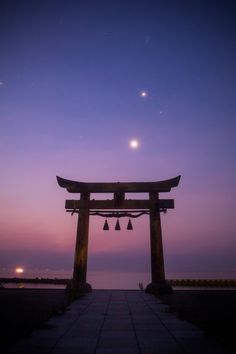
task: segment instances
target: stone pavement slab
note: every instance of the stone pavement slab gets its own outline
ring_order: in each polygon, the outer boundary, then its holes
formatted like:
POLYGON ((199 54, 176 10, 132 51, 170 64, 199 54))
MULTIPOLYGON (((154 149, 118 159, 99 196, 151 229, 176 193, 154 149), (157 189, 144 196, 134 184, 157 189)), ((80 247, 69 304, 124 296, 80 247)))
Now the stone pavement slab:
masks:
POLYGON ((168 307, 164 305, 156 298, 139 290, 96 290, 74 302, 62 316, 51 318, 47 323, 47 329, 33 332, 30 339, 22 340, 6 352, 6 354, 127 354, 222 354, 227 352, 203 335, 201 330, 192 324, 178 319, 175 315, 168 312, 168 307))

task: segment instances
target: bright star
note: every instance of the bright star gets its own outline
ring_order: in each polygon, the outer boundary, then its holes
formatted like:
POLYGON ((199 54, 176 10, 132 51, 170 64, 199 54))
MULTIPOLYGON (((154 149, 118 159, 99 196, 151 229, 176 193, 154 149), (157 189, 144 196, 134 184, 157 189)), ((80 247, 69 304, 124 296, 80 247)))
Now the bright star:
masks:
POLYGON ((146 98, 148 96, 148 92, 143 90, 143 91, 140 92, 140 96, 143 98, 146 98))

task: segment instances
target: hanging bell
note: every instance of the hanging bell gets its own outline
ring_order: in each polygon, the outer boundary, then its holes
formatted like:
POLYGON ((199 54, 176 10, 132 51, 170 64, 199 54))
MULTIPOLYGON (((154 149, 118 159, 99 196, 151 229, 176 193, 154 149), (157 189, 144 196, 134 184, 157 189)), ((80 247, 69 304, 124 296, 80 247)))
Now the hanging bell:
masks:
POLYGON ((108 231, 109 230, 109 226, 106 218, 103 228, 103 230, 108 231))
POLYGON ((119 222, 119 220, 118 218, 115 226, 115 230, 119 231, 120 230, 121 230, 119 222))
POLYGON ((127 230, 133 230, 133 227, 130 219, 129 219, 127 227, 127 230))

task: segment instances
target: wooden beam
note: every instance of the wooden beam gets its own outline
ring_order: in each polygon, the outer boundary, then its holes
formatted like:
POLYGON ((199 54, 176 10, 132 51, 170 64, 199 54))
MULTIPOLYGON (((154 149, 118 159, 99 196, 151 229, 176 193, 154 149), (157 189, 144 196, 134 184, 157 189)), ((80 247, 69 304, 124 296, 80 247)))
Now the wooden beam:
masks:
MULTIPOLYGON (((150 209, 150 201, 148 200, 124 200, 117 208, 117 206, 114 200, 90 200, 89 203, 89 209, 97 209, 95 210, 102 209, 143 209, 150 209)), ((156 206, 160 208, 161 209, 174 209, 174 200, 172 199, 161 199, 156 201, 156 206)), ((66 200, 65 204, 65 208, 68 209, 80 209, 82 204, 80 200, 66 200)))
POLYGON ((68 180, 57 176, 57 180, 60 187, 66 188, 68 192, 73 193, 80 193, 84 192, 93 193, 125 193, 130 192, 128 193, 136 192, 134 193, 157 192, 169 192, 173 187, 177 187, 179 183, 181 176, 178 176, 172 179, 154 182, 125 182, 119 183, 121 182, 101 183, 88 183, 68 180))

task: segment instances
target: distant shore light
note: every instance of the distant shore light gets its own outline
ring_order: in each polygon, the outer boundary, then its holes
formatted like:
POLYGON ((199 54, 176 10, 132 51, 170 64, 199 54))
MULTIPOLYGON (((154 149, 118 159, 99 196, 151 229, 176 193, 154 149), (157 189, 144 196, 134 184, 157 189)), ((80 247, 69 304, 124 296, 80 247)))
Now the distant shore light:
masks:
POLYGON ((19 274, 24 272, 24 269, 20 267, 17 267, 15 270, 15 272, 19 274))

